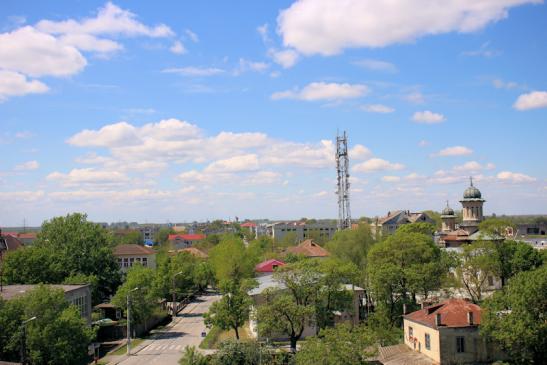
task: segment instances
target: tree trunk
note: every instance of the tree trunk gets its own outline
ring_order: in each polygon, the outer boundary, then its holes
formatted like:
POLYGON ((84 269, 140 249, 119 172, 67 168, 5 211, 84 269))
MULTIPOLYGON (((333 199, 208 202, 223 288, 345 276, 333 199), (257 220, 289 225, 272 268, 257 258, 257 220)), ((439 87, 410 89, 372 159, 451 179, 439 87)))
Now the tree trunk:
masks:
POLYGON ((236 327, 238 326, 234 327, 234 329, 237 341, 239 341, 240 338, 239 335, 238 327, 236 327))
POLYGON ((296 336, 291 336, 290 339, 290 343, 291 351, 292 353, 296 353, 296 350, 297 340, 296 336))

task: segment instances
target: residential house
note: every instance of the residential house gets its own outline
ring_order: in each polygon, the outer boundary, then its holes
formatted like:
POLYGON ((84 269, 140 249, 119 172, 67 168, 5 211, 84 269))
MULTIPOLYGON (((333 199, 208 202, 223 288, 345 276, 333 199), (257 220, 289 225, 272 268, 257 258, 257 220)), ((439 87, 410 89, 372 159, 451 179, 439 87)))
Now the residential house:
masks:
POLYGON ((503 359, 503 354, 484 338, 480 336, 479 329, 481 321, 481 308, 477 305, 463 299, 450 299, 441 303, 429 306, 403 316, 404 322, 404 344, 413 351, 421 353, 436 363, 440 365, 489 363, 503 359))
POLYGON ((255 271, 257 276, 259 276, 272 275, 278 267, 283 266, 286 264, 282 261, 274 259, 270 259, 260 263, 255 266, 255 271))
POLYGON ((377 220, 371 224, 371 231, 374 236, 381 235, 379 236, 393 234, 399 227, 405 224, 414 223, 421 223, 419 222, 435 224, 434 222, 426 213, 422 212, 411 212, 408 210, 396 210, 398 211, 388 212, 386 216, 377 220))
POLYGON ((205 239, 207 235, 203 234, 171 234, 168 236, 168 240, 170 243, 172 248, 177 250, 180 249, 187 248, 192 246, 196 243, 205 239))
MULTIPOLYGON (((87 323, 91 325, 91 314, 92 310, 91 303, 91 290, 90 285, 86 284, 84 285, 46 285, 51 288, 62 289, 65 295, 65 299, 70 303, 76 306, 82 318, 86 319, 87 323)), ((0 296, 5 300, 9 300, 24 295, 30 291, 37 287, 37 285, 9 285, 3 286, 3 290, 0 292, 0 296)))
POLYGON ((116 258, 121 271, 124 273, 126 273, 130 267, 137 263, 141 264, 142 266, 147 267, 154 269, 156 268, 156 251, 150 248, 135 244, 123 244, 115 247, 113 254, 116 258))
POLYGON ((17 238, 14 236, 10 234, 2 234, 1 228, 0 230, 0 260, 1 262, 3 256, 9 252, 14 251, 22 247, 23 247, 23 243, 17 238))
POLYGON ((334 235, 337 229, 337 224, 330 221, 319 221, 314 223, 300 222, 280 222, 268 225, 266 228, 266 233, 276 241, 280 241, 289 234, 294 234, 295 242, 300 242, 310 238, 330 240, 334 235))
POLYGON ((325 249, 310 239, 308 239, 299 244, 299 245, 287 248, 286 253, 289 253, 297 255, 302 255, 306 257, 313 258, 324 258, 330 256, 330 253, 325 249))

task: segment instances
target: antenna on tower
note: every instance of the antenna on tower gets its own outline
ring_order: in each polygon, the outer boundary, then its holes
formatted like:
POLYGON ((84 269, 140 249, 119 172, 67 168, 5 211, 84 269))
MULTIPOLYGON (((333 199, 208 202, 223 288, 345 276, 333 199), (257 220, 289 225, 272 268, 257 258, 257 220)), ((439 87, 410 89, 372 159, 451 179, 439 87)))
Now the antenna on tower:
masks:
POLYGON ((337 227, 338 230, 341 230, 351 228, 351 218, 349 194, 350 183, 349 182, 349 160, 347 144, 347 135, 345 131, 342 136, 337 135, 336 141, 337 143, 336 154, 337 176, 337 189, 339 212, 337 227))

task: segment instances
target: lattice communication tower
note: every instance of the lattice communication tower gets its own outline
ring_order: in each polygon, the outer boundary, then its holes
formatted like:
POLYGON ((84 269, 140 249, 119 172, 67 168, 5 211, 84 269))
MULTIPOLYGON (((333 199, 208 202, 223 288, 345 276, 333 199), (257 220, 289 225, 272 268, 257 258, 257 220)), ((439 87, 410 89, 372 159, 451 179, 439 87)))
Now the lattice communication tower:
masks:
POLYGON ((337 176, 337 189, 339 212, 337 227, 340 230, 351 228, 351 221, 350 200, 349 191, 350 187, 349 176, 349 160, 347 142, 347 135, 345 131, 341 137, 337 133, 336 154, 337 176))

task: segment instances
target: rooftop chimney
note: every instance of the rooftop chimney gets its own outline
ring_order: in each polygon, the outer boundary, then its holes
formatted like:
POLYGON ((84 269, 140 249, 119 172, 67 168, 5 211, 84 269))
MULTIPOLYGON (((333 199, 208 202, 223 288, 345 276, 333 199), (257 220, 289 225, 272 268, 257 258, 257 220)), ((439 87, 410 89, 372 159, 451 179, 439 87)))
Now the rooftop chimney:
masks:
POLYGON ((437 327, 442 325, 441 318, 441 314, 439 313, 438 312, 435 316, 435 324, 437 327))
POLYGON ((473 313, 472 311, 468 311, 467 314, 467 320, 469 325, 473 325, 474 323, 474 318, 473 313))

